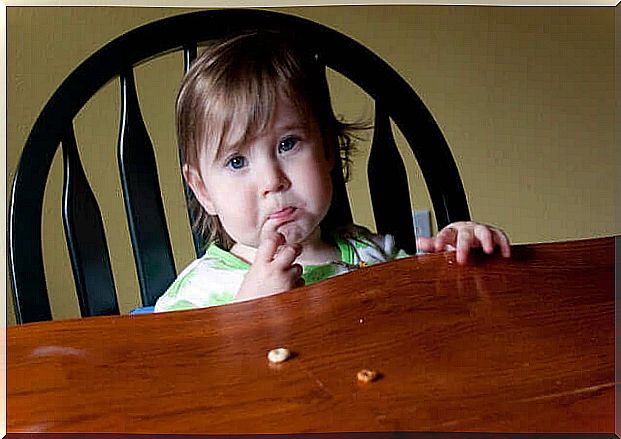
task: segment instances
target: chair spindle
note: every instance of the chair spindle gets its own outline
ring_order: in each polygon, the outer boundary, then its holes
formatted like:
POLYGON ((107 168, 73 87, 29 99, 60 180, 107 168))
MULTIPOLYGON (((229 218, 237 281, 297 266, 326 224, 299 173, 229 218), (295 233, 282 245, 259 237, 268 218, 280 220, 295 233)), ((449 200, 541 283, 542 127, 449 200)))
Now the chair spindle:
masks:
POLYGON ((73 127, 71 123, 63 133, 62 142, 64 173, 62 216, 81 314, 84 317, 102 315, 119 315, 119 310, 105 233, 99 207, 87 179, 80 161, 73 127))
MULTIPOLYGON (((188 216, 192 231, 193 243, 197 257, 202 256, 205 250, 204 245, 204 241, 200 234, 195 230, 194 226, 195 218, 190 207, 194 202, 194 195, 182 176, 182 180, 186 202, 186 206, 188 206, 188 216)), ((184 46, 183 52, 184 64, 184 75, 188 72, 191 67, 192 62, 197 58, 197 45, 195 44, 184 46)), ((180 164, 184 163, 181 156, 181 151, 179 149, 179 154, 180 164)))
POLYGON ((408 187, 407 172, 393 137, 389 116, 381 104, 376 101, 374 131, 367 171, 372 204, 375 217, 377 232, 383 234, 392 234, 401 248, 410 254, 416 254, 416 246, 413 221, 403 221, 403 218, 412 218, 412 213, 408 187))
POLYGON ((129 227, 143 305, 148 306, 154 305, 157 299, 175 279, 176 272, 164 210, 162 201, 155 157, 152 144, 141 114, 132 69, 126 69, 120 74, 121 90, 121 124, 119 136, 118 152, 120 172, 129 227))
POLYGON ((186 45, 183 50, 184 56, 184 73, 187 73, 189 70, 193 61, 196 59, 197 55, 197 46, 196 44, 192 44, 190 45, 186 45))

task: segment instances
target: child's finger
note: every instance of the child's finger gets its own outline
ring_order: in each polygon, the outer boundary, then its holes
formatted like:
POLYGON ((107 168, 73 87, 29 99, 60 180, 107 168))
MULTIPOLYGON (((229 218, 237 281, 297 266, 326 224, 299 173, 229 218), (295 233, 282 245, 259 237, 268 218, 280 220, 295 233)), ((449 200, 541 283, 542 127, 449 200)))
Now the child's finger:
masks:
POLYGON ((264 222, 259 233, 259 245, 267 238, 276 234, 282 234, 278 232, 277 227, 278 229, 278 221, 273 219, 269 219, 264 222))
POLYGON ((256 253, 255 262, 269 263, 275 258, 278 248, 284 244, 285 244, 285 239, 283 235, 277 232, 273 234, 268 236, 264 236, 258 248, 256 253))
POLYGON ((289 245, 286 244, 281 246, 276 255, 273 259, 273 262, 283 269, 286 269, 292 265, 296 258, 300 255, 301 251, 301 246, 297 244, 289 245))
POLYGON ((466 228, 462 228, 457 234, 456 245, 456 259, 459 264, 463 264, 467 262, 468 255, 469 251, 473 244, 474 237, 471 229, 466 228))
POLYGON ((474 235, 479 242, 485 253, 490 254, 494 251, 494 240, 492 232, 488 227, 484 225, 479 224, 474 227, 474 235))
POLYGON ((298 264, 294 264, 288 269, 287 273, 292 277, 290 278, 294 280, 294 286, 298 286, 300 280, 302 281, 302 285, 304 285, 304 281, 302 277, 303 269, 302 265, 298 264))
POLYGON ((494 228, 493 233, 493 238, 495 243, 500 247, 502 256, 505 257, 510 257, 511 253, 509 239, 503 231, 494 228))
POLYGON ((435 251, 440 252, 445 251, 447 245, 454 245, 456 241, 456 238, 458 234, 457 230, 451 227, 446 227, 440 231, 437 235, 435 239, 435 251))
POLYGON ((423 237, 417 237, 416 240, 416 245, 417 251, 421 252, 434 252, 435 250, 435 241, 433 238, 423 237))

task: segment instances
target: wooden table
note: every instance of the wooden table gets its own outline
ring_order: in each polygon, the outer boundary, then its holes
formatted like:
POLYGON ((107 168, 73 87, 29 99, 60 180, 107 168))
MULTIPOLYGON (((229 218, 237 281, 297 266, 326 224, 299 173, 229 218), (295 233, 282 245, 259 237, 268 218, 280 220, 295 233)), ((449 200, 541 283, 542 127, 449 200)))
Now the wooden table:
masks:
POLYGON ((209 309, 153 315, 109 317, 32 324, 7 328, 7 431, 33 431, 77 432, 264 433, 363 431, 387 431, 614 432, 615 354, 614 237, 563 243, 514 246, 511 260, 478 254, 468 266, 457 266, 453 254, 427 255, 374 266, 315 285, 260 300, 209 309), (290 348, 296 356, 278 366, 269 366, 266 352, 281 345, 290 348), (356 373, 364 367, 380 371, 381 379, 365 385, 356 383, 356 373))

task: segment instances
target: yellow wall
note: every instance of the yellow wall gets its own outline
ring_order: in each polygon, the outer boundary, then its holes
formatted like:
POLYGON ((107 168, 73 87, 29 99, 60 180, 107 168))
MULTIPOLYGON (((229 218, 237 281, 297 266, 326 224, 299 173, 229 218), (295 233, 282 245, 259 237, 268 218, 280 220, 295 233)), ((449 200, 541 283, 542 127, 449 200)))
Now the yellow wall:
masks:
MULTIPOLYGON (((410 82, 433 113, 451 146, 464 182, 473 219, 502 226, 516 243, 575 239, 619 233, 619 222, 615 215, 614 183, 618 167, 614 147, 614 8, 535 8, 430 6, 345 6, 281 9, 320 22, 354 37, 384 58, 410 82)), ((7 179, 9 187, 21 149, 35 118, 52 92, 79 62, 114 37, 136 26, 186 10, 169 8, 61 8, 7 7, 8 109, 7 179)), ((123 313, 138 305, 137 285, 118 180, 115 149, 118 125, 118 85, 114 82, 103 89, 75 121, 84 164, 102 209, 123 313)), ((154 141, 178 271, 193 257, 177 166, 173 122, 173 100, 181 76, 180 55, 171 55, 159 62, 139 67, 136 73, 146 122, 154 141)), ((44 208, 44 256, 55 319, 78 316, 59 210, 62 173, 57 159, 52 171, 44 208)), ((350 118, 372 115, 372 105, 338 77, 332 77, 336 110, 350 118)), ((363 146, 350 188, 355 203, 354 218, 360 223, 373 227, 364 177, 365 150, 363 146)), ((430 206, 411 157, 407 157, 416 208, 430 206)), ((8 298, 8 322, 14 322, 12 303, 8 298)))

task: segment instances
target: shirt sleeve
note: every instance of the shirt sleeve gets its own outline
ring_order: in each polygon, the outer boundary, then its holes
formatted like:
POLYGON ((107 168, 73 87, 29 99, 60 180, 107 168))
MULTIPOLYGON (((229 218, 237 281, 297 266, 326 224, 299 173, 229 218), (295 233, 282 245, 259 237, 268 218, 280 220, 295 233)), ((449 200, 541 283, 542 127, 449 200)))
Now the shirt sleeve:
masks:
POLYGON ((371 238, 374 242, 381 250, 386 260, 393 260, 402 258, 411 256, 403 250, 398 247, 396 243, 393 235, 389 234, 383 235, 376 235, 371 235, 371 238))
POLYGON ((370 265, 411 256, 404 251, 399 249, 395 242, 394 236, 389 234, 385 235, 375 234, 363 227, 357 226, 353 226, 344 236, 353 249, 355 256, 352 262, 356 264, 362 262, 370 265))
POLYGON ((155 312, 160 312, 191 309, 227 304, 233 302, 236 294, 240 287, 246 271, 224 267, 216 261, 207 258, 203 258, 193 262, 184 270, 157 301, 155 307, 155 312))

